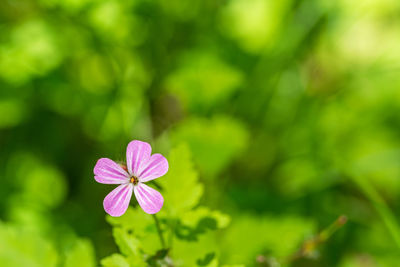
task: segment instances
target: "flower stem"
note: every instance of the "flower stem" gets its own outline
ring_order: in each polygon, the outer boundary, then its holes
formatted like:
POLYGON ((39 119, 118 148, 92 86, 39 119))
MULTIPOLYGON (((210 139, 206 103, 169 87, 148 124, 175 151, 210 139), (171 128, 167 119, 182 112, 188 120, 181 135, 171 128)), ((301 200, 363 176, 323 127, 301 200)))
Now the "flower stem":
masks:
POLYGON ((165 243, 163 235, 161 229, 159 221, 156 215, 157 214, 153 214, 153 216, 156 226, 160 241, 162 248, 165 249, 165 243))
MULTIPOLYGON (((344 215, 342 215, 337 219, 329 226, 314 237, 308 240, 304 241, 300 249, 290 256, 285 259, 284 258, 282 263, 289 264, 301 258, 312 255, 313 252, 315 252, 319 245, 323 244, 325 242, 338 230, 345 225, 347 221, 347 217, 344 215)), ((260 261, 275 260, 273 259, 267 259, 261 254, 260 261)))

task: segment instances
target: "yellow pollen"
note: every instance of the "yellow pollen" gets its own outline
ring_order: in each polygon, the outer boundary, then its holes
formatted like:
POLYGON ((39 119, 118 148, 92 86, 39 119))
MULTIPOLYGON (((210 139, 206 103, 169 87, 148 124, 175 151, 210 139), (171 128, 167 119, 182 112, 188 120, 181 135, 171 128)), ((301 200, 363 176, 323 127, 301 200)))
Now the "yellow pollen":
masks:
POLYGON ((138 183, 138 179, 134 176, 133 175, 130 179, 130 183, 137 184, 138 183))

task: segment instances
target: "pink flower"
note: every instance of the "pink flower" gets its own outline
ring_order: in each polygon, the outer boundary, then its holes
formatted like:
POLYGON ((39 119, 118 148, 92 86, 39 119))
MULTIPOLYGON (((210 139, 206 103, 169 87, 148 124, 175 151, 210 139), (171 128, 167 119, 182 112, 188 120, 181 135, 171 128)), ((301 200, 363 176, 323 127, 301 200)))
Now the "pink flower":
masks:
POLYGON ((112 216, 117 217, 123 215, 127 210, 133 191, 139 204, 144 211, 149 214, 154 214, 160 211, 163 205, 164 200, 161 194, 144 183, 150 181, 166 174, 168 170, 168 162, 165 157, 160 154, 155 154, 151 155, 151 146, 145 142, 134 140, 128 144, 126 153, 127 167, 120 165, 108 158, 102 158, 98 160, 94 168, 95 180, 100 183, 107 184, 119 184, 119 186, 106 196, 103 203, 105 211, 112 216))

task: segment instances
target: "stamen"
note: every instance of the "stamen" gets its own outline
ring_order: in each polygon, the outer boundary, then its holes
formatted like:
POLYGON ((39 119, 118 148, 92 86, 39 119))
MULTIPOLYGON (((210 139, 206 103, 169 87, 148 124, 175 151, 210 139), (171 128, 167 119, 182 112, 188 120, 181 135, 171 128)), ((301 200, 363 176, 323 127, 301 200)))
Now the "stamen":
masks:
POLYGON ((133 183, 135 186, 138 182, 138 178, 134 176, 133 175, 130 179, 130 183, 133 183))

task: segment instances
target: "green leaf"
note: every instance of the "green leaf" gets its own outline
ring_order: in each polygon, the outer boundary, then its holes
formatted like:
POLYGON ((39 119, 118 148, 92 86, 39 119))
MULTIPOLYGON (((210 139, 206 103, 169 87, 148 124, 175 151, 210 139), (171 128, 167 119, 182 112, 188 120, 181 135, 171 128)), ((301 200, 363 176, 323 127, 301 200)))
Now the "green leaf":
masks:
POLYGON ((39 76, 45 74, 56 67, 62 61, 62 52, 57 41, 57 36, 50 25, 39 19, 28 20, 12 29, 8 42, 4 44, 0 45, 0 72, 0 76, 11 83, 21 84, 25 83, 35 76, 39 76))
POLYGON ((158 250, 153 256, 149 257, 146 261, 149 265, 150 266, 168 266, 167 264, 170 259, 168 257, 169 249, 160 249, 162 250, 158 250), (164 265, 165 264, 167 265, 164 265))
POLYGON ((113 234, 115 241, 119 248, 122 254, 126 256, 134 255, 138 255, 139 251, 140 241, 135 237, 128 231, 122 228, 117 227, 113 227, 113 234))
MULTIPOLYGON (((151 215, 145 213, 139 208, 135 209, 131 207, 129 207, 125 214, 120 217, 115 217, 107 216, 106 218, 109 223, 114 226, 114 229, 120 228, 117 234, 120 235, 122 231, 123 236, 127 235, 135 238, 140 241, 140 247, 148 254, 152 254, 156 252, 160 247, 160 245, 154 220, 151 215)), ((163 220, 160 220, 161 226, 163 229, 163 220)))
POLYGON ((195 161, 204 173, 205 178, 213 177, 229 165, 228 164, 247 146, 248 138, 248 133, 244 126, 238 121, 232 118, 224 116, 216 116, 211 119, 197 118, 191 118, 181 123, 171 134, 171 138, 174 143, 186 142, 189 146, 195 161))
POLYGON ((112 226, 116 226, 132 231, 137 235, 142 235, 151 230, 150 228, 153 228, 154 224, 153 218, 149 215, 145 213, 139 208, 136 209, 130 206, 127 210, 122 216, 118 217, 114 217, 107 215, 106 219, 112 226))
POLYGON ((205 258, 200 259, 199 258, 196 262, 198 266, 206 266, 211 263, 211 262, 215 257, 215 252, 209 252, 211 253, 207 253, 204 257, 205 258))
POLYGON ((237 40, 240 45, 246 50, 250 52, 257 53, 266 48, 266 44, 271 45, 276 38, 274 38, 277 31, 281 29, 281 25, 285 14, 290 7, 291 2, 287 0, 281 1, 271 1, 255 0, 251 1, 241 0, 235 0, 228 3, 222 14, 222 27, 224 33, 237 40))
POLYGON ((230 263, 236 263, 253 264, 257 255, 264 254, 273 255, 276 257, 285 257, 295 252, 298 248, 299 244, 308 236, 313 233, 315 227, 312 221, 306 220, 300 217, 292 216, 279 217, 267 216, 262 217, 249 214, 241 214, 240 216, 236 216, 231 225, 224 233, 224 237, 220 239, 221 257, 229 258, 230 263))
MULTIPOLYGON (((189 242, 185 240, 179 239, 174 240, 173 247, 171 251, 171 257, 175 260, 180 262, 182 266, 198 266, 197 261, 200 259, 205 259, 205 255, 207 255, 211 251, 215 251, 216 255, 218 255, 219 245, 219 236, 216 235, 215 232, 210 232, 207 234, 199 235, 196 242, 189 242)), ((216 256, 211 261, 207 266, 218 266, 218 261, 216 256)))
POLYGON ((334 177, 328 175, 319 168, 317 163, 311 159, 306 157, 296 157, 296 158, 288 160, 282 164, 277 169, 277 173, 276 182, 281 192, 283 192, 288 198, 297 197, 308 194, 311 192, 320 191, 336 183, 335 182, 334 177))
POLYGON ((173 72, 168 78, 166 84, 167 90, 178 96, 178 97, 186 108, 192 111, 204 111, 216 106, 227 100, 230 95, 238 88, 242 81, 242 75, 239 71, 228 65, 214 55, 208 52, 199 52, 195 51, 187 54, 184 58, 180 68, 173 72))
POLYGON ((207 233, 209 231, 215 230, 226 227, 230 221, 230 217, 218 211, 212 211, 205 207, 200 207, 190 211, 186 212, 181 218, 175 229, 175 233, 178 238, 188 241, 196 241, 199 239, 199 235, 207 233))
POLYGON ((174 215, 184 214, 185 212, 190 210, 197 205, 204 191, 203 185, 198 182, 198 175, 193 166, 193 165, 189 148, 185 145, 181 144, 170 152, 168 159, 170 168, 167 174, 159 180, 157 180, 162 188, 163 195, 165 200, 165 209, 167 209, 174 215))
MULTIPOLYGON (((126 229, 118 227, 113 227, 113 233, 114 239, 122 254, 125 255, 132 267, 133 266, 144 266, 144 257, 142 249, 142 245, 139 239, 133 234, 131 230, 126 229)), ((150 249, 154 250, 154 246, 150 246, 150 249)), ((144 241, 147 239, 141 239, 144 241)))
POLYGON ((67 191, 67 185, 64 174, 52 165, 46 164, 37 159, 35 156, 29 153, 17 153, 11 158, 10 165, 10 169, 13 168, 12 175, 16 176, 13 182, 16 183, 20 190, 19 194, 15 197, 16 203, 11 203, 17 207, 22 204, 21 202, 40 206, 46 208, 54 208, 64 201, 67 191))
POLYGON ((231 219, 230 219, 229 215, 223 213, 217 210, 211 210, 207 207, 201 206, 184 214, 181 218, 181 221, 186 225, 190 226, 194 226, 199 223, 202 219, 207 218, 211 218, 215 220, 217 229, 218 228, 225 228, 229 224, 231 219))
POLYGON ((130 266, 126 258, 120 254, 112 254, 112 255, 102 259, 101 261, 101 265, 104 267, 130 267, 130 266))
POLYGON ((39 266, 54 267, 58 266, 59 256, 55 248, 54 244, 40 234, 36 232, 25 229, 21 227, 17 227, 13 225, 0 222, 0 266, 39 266))
POLYGON ((67 252, 65 264, 64 266, 67 267, 83 266, 87 267, 96 266, 96 262, 95 258, 94 249, 90 241, 81 239, 76 242, 71 250, 67 252))

